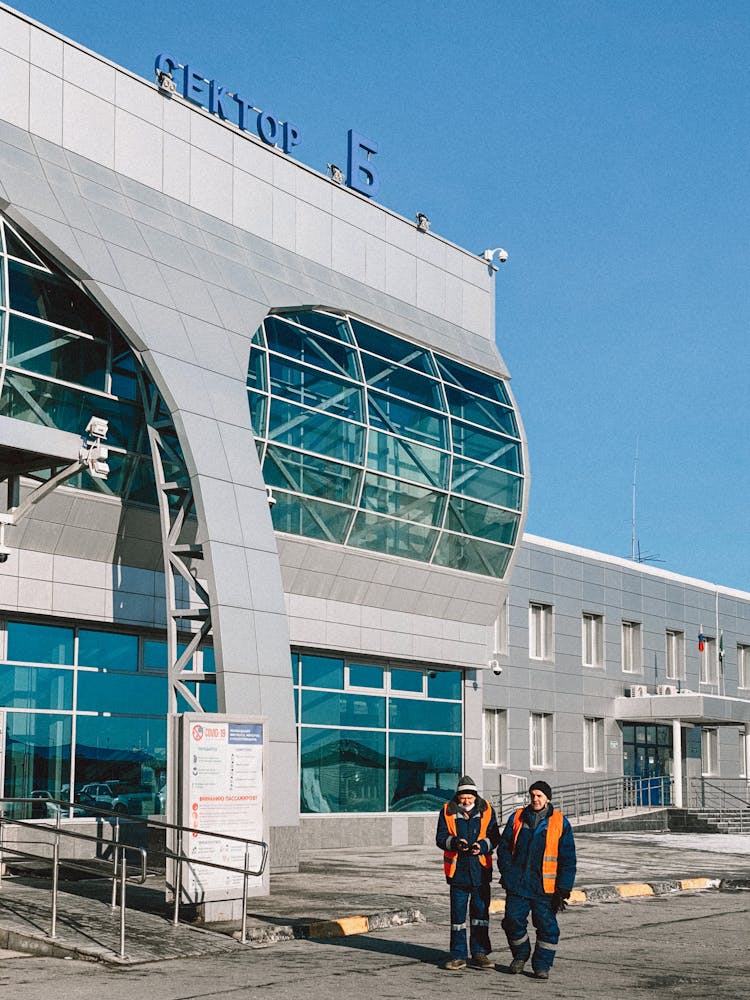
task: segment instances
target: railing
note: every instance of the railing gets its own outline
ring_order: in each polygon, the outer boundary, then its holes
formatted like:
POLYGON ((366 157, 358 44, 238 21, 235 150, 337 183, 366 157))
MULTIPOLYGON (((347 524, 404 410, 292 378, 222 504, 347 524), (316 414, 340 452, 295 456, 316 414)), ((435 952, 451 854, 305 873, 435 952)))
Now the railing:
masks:
MULTIPOLYGON (((142 884, 146 879, 146 864, 147 852, 143 849, 119 842, 119 824, 115 827, 111 838, 61 828, 62 810, 70 808, 70 803, 52 799, 46 801, 59 810, 56 815, 54 826, 30 820, 11 818, 5 815, 5 806, 9 804, 39 806, 39 799, 17 799, 0 798, 0 887, 7 856, 29 860, 51 861, 52 867, 50 940, 55 940, 57 933, 60 857, 60 844, 62 838, 91 844, 97 858, 111 851, 112 867, 112 910, 117 907, 117 889, 119 884, 120 925, 119 930, 119 958, 125 958, 125 928, 127 869, 127 852, 136 853, 140 859, 140 874, 137 879, 142 884), (52 837, 51 841, 35 843, 36 850, 23 850, 20 845, 29 846, 25 841, 6 843, 5 833, 8 826, 19 827, 26 831, 33 830, 52 837)), ((67 867, 98 875, 102 874, 102 865, 95 866, 82 860, 65 858, 63 863, 67 867)))
MULTIPOLYGON (((241 943, 247 943, 247 895, 249 878, 263 876, 268 858, 268 846, 266 842, 193 827, 185 827, 156 818, 133 815, 73 801, 0 798, 0 871, 3 851, 12 851, 15 855, 45 860, 50 860, 46 854, 24 854, 9 845, 4 845, 2 824, 7 823, 89 841, 97 845, 96 850, 97 856, 102 846, 113 850, 115 873, 119 856, 123 857, 122 870, 126 868, 125 854, 129 849, 143 855, 144 882, 148 858, 146 850, 138 845, 124 843, 121 839, 121 829, 132 830, 134 826, 141 825, 145 830, 158 829, 173 837, 175 845, 173 850, 167 843, 163 850, 151 853, 165 858, 165 876, 170 862, 173 866, 174 876, 171 886, 167 878, 167 889, 173 893, 173 907, 172 922, 175 927, 179 922, 179 908, 184 896, 184 869, 199 866, 226 872, 242 877, 242 896, 241 943), (223 864, 191 856, 185 852, 184 843, 186 835, 192 839, 199 837, 213 838, 234 843, 242 850, 244 857, 242 865, 223 864), (61 828, 61 820, 72 813, 79 819, 86 816, 110 820, 113 832, 112 838, 75 833, 61 828), (41 804, 49 810, 55 810, 55 826, 51 827, 48 823, 36 823, 23 819, 9 819, 3 815, 6 805, 31 804, 31 808, 39 808, 41 804), (250 865, 250 857, 252 848, 260 852, 260 862, 255 868, 250 865)), ((53 910, 56 915, 57 884, 59 864, 59 840, 56 840, 53 867, 53 910)), ((101 875, 101 867, 95 869, 78 861, 72 862, 65 859, 66 867, 81 867, 85 870, 101 875)), ((120 957, 124 957, 124 902, 121 912, 121 928, 120 957)), ((113 883, 112 907, 115 908, 115 891, 113 883)), ((126 898, 121 889, 121 901, 126 898)))
POLYGON ((710 811, 717 814, 719 821, 730 819, 740 827, 740 832, 750 831, 750 784, 745 778, 713 778, 698 777, 688 779, 688 809, 710 811))
MULTIPOLYGON (((621 817, 626 810, 664 807, 672 804, 672 779, 668 776, 648 778, 623 776, 598 782, 584 783, 553 788, 553 804, 573 820, 596 815, 604 819, 621 817)), ((507 817, 512 811, 528 802, 527 794, 522 791, 503 796, 494 804, 500 816, 507 817)))

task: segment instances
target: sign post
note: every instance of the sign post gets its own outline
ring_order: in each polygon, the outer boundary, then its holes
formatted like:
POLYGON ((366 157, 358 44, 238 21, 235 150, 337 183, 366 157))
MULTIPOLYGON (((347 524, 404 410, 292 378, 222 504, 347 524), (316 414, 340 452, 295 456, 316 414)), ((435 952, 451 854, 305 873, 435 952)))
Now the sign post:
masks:
POLYGON ((183 713, 179 718, 177 742, 178 756, 178 824, 190 830, 182 834, 182 889, 180 902, 200 905, 205 922, 241 919, 243 911, 243 882, 248 897, 269 894, 268 864, 262 874, 243 879, 243 870, 247 858, 250 869, 261 869, 263 851, 260 845, 246 845, 233 837, 268 843, 268 824, 265 806, 268 763, 267 723, 265 718, 212 713, 183 713), (231 871, 204 865, 201 861, 236 869, 231 871))

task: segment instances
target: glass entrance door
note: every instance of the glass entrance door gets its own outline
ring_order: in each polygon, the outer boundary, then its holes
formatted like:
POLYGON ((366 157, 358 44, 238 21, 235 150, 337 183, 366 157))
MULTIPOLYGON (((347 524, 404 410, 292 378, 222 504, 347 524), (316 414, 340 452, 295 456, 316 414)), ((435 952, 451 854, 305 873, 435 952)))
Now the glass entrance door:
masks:
POLYGON ((623 724, 623 772, 626 777, 633 777, 641 779, 640 786, 639 805, 669 805, 672 798, 669 783, 662 779, 671 778, 673 767, 672 726, 637 724, 623 724))

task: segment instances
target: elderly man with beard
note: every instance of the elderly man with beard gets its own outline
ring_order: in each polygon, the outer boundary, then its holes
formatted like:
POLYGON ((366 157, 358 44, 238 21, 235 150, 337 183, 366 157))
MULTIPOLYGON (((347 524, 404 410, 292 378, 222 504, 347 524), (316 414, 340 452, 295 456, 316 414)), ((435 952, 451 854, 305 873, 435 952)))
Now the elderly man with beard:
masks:
POLYGON ((450 887, 451 932, 450 939, 450 957, 443 967, 450 972, 466 969, 470 949, 472 967, 483 970, 494 969, 494 964, 490 959, 489 910, 492 870, 492 853, 499 840, 499 830, 493 806, 480 797, 474 781, 468 776, 462 776, 459 781, 455 795, 441 810, 438 820, 436 839, 437 846, 444 852, 444 867, 446 879, 450 887), (467 946, 466 925, 467 905, 470 922, 469 950, 467 946))

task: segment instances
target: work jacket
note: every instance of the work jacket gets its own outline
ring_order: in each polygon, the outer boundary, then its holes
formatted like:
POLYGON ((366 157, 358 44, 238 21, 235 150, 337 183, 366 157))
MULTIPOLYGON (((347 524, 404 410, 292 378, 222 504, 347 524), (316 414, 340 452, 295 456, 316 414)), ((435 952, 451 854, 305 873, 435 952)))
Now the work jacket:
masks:
POLYGON ((465 817, 454 798, 447 802, 439 813, 435 843, 444 853, 444 871, 448 883, 463 886, 475 886, 490 881, 492 869, 492 853, 499 840, 499 830, 493 806, 478 796, 469 814, 465 817), (481 851, 477 856, 456 851, 459 839, 465 839, 469 845, 478 843, 481 851))
POLYGON ((569 891, 573 887, 576 871, 576 855, 573 833, 569 821, 549 803, 547 807, 547 814, 533 830, 528 822, 532 811, 530 806, 517 810, 509 817, 501 837, 497 855, 502 885, 509 892, 528 898, 549 895, 556 890, 569 891))

